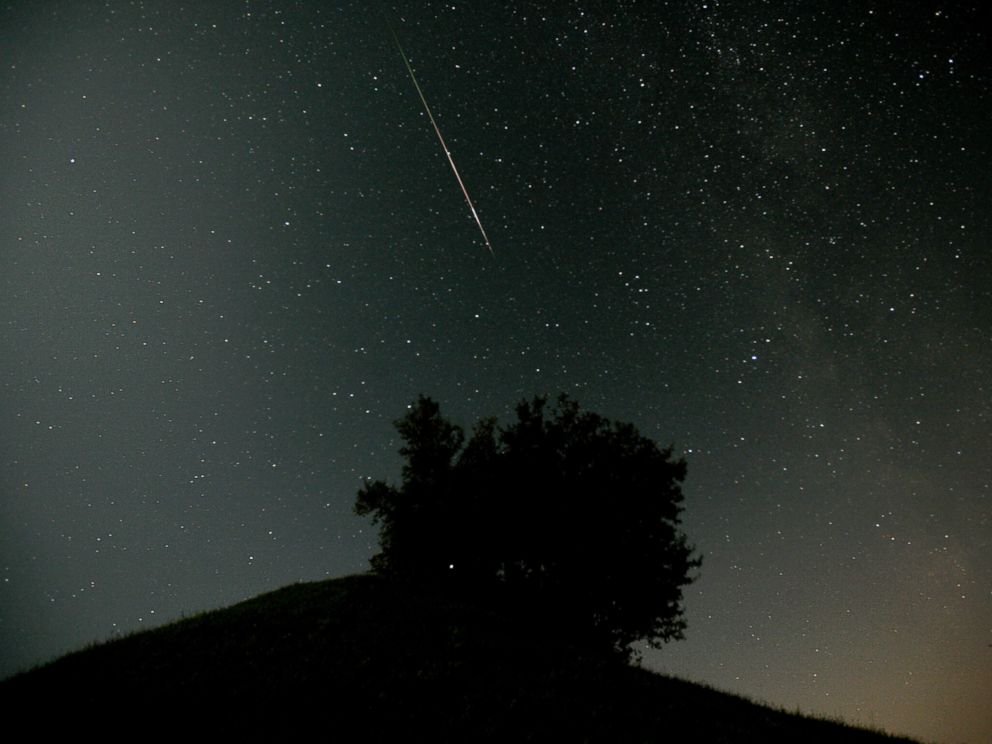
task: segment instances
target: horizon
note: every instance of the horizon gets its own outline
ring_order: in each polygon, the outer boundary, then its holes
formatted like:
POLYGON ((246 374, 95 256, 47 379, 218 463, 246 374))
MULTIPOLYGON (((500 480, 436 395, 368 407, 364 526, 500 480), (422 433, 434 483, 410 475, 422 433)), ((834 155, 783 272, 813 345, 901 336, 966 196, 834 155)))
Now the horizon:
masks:
MULTIPOLYGON (((281 594, 284 590, 341 581, 361 577, 375 578, 392 583, 394 587, 401 587, 404 593, 409 586, 407 582, 395 582, 372 571, 368 572, 306 582, 297 582, 244 599, 228 606, 201 611, 188 616, 184 616, 153 627, 137 628, 127 634, 92 643, 28 669, 22 670, 11 677, 0 678, 0 683, 23 673, 28 673, 59 661, 67 656, 85 655, 93 649, 138 635, 147 634, 154 638, 156 630, 185 624, 189 621, 195 623, 203 617, 222 613, 242 604, 253 603, 274 594, 281 594)), ((662 678, 670 678, 707 690, 741 699, 747 703, 790 715, 797 715, 807 718, 846 725, 894 737, 905 736, 896 731, 887 731, 874 724, 857 724, 835 716, 829 716, 796 708, 790 709, 740 693, 720 689, 706 683, 693 681, 673 676, 645 666, 634 657, 623 660, 619 666, 646 671, 662 678)), ((153 676, 144 681, 153 687, 156 683, 153 676)), ((231 638, 238 634, 226 632, 224 637, 231 638)), ((464 604, 470 606, 474 603, 467 599, 464 604)), ((112 681, 112 676, 102 682, 112 681)), ((78 666, 73 674, 78 675, 78 666)), ((457 594, 450 597, 457 600, 457 594)), ((145 653, 150 649, 146 645, 145 653)), ((115 664, 120 665, 120 659, 115 664)))

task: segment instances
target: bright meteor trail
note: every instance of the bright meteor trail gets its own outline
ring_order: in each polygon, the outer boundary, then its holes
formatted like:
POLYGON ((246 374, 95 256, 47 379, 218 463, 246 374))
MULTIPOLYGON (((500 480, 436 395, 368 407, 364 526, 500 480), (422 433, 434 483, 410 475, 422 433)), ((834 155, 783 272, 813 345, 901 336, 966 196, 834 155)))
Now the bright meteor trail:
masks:
POLYGON ((433 116, 426 99, 417 81, 411 66, 396 34, 391 28, 394 40, 431 123, 441 144, 450 166, 461 189, 473 217, 477 224, 486 246, 490 253, 495 257, 494 251, 472 201, 456 166, 451 153, 433 116))

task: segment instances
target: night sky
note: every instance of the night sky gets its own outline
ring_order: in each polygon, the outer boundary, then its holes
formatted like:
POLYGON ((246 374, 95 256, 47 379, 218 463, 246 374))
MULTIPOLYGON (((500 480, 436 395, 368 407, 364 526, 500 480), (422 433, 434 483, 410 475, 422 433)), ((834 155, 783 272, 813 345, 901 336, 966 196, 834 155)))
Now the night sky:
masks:
POLYGON ((984 4, 809 1, 420 2, 401 7, 364 2, 41 1, 0 3, 0 676, 87 643, 233 602, 286 584, 363 571, 377 546, 376 530, 350 513, 362 477, 396 479, 401 465, 393 423, 420 392, 436 398, 447 416, 466 426, 539 393, 568 392, 586 408, 625 422, 688 459, 684 530, 705 556, 700 579, 686 590, 687 640, 645 655, 646 666, 772 703, 948 744, 992 740, 992 207, 992 76, 983 56, 991 44, 984 4), (394 27, 493 245, 490 255, 421 104, 389 29, 394 27))

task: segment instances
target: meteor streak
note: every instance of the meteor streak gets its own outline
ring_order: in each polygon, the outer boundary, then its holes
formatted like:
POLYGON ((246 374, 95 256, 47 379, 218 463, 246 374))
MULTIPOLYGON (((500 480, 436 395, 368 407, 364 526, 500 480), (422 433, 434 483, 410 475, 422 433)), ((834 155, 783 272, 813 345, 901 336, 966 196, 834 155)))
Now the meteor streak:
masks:
POLYGON ((431 123, 447 158, 452 171, 460 187, 474 219, 477 224, 486 246, 492 256, 496 257, 494 251, 468 192, 456 166, 451 153, 433 116, 423 92, 420 87, 405 53, 395 32, 390 25, 391 31, 396 45, 431 123))

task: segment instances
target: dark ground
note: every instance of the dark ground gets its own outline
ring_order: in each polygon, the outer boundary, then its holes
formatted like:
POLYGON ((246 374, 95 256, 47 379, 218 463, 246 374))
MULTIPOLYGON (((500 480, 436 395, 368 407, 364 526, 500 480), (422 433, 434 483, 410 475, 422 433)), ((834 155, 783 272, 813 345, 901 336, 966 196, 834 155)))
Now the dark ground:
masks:
POLYGON ((403 587, 372 576, 361 575, 315 583, 294 585, 232 606, 81 651, 0 683, 0 708, 7 721, 23 720, 39 731, 92 732, 111 739, 221 736, 255 740, 280 740, 297 735, 337 741, 411 740, 416 741, 732 742, 879 742, 908 741, 778 711, 694 684, 605 660, 561 640, 535 637, 520 620, 426 590, 403 587))

